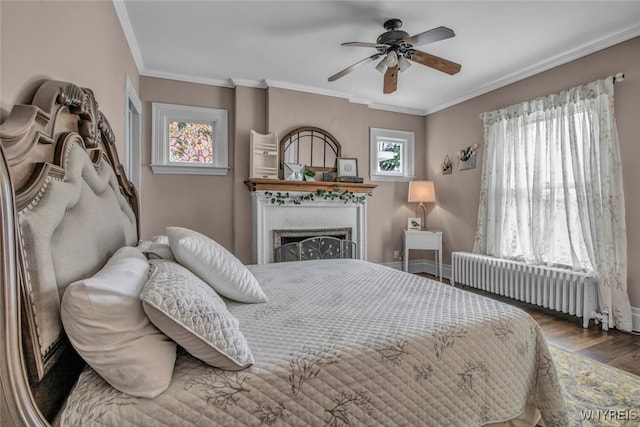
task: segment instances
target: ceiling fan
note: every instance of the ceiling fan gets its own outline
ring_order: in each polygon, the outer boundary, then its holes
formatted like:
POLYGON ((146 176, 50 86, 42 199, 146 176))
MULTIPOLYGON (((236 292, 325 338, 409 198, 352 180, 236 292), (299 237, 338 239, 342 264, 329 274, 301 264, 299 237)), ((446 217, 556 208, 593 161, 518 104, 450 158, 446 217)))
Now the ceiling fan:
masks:
POLYGON ((454 37, 455 33, 451 29, 441 26, 412 36, 400 29, 403 22, 399 19, 389 19, 383 24, 386 31, 377 38, 376 43, 356 42, 344 42, 341 46, 370 47, 378 49, 376 53, 329 77, 328 81, 335 81, 362 66, 383 57, 376 67, 379 72, 384 73, 383 93, 387 94, 392 93, 397 89, 398 72, 403 72, 411 65, 410 60, 448 74, 453 75, 460 71, 461 65, 451 61, 414 49, 414 47, 454 37))

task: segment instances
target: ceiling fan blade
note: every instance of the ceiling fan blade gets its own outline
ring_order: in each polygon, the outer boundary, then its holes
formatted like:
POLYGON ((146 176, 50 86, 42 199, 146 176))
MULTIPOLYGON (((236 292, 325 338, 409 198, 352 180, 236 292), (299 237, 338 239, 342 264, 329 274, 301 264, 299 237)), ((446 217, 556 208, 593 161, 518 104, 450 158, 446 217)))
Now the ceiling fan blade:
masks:
POLYGON ((386 71, 384 76, 383 93, 388 94, 395 92, 397 88, 398 74, 398 67, 397 65, 393 67, 389 67, 386 71))
POLYGON ((358 62, 329 77, 328 80, 329 82, 334 81, 348 74, 361 66, 369 63, 377 59, 383 54, 377 53, 358 62))
POLYGON ((359 47, 385 48, 384 49, 391 47, 387 44, 372 43, 362 42, 346 42, 341 44, 342 46, 359 47))
POLYGON ((416 50, 409 59, 416 62, 421 64, 435 69, 442 72, 452 75, 457 73, 461 70, 461 65, 451 61, 420 51, 416 50))
POLYGON ((450 38, 455 36, 454 31, 444 26, 441 26, 436 28, 426 31, 404 39, 403 40, 407 43, 413 46, 418 46, 450 38))

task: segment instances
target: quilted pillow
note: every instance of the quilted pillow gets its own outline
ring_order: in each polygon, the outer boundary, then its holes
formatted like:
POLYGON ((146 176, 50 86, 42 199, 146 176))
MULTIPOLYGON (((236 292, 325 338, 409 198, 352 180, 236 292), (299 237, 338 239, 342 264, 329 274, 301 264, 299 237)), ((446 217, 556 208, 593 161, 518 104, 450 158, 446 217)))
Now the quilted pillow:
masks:
POLYGON ((178 262, 189 269, 212 287, 218 293, 228 298, 240 302, 251 303, 268 302, 259 284, 253 275, 240 260, 218 243, 204 235, 188 229, 179 227, 167 227, 166 232, 173 253, 178 262))
POLYGON ((212 366, 228 370, 242 370, 253 363, 253 357, 247 342, 240 330, 238 320, 228 312, 226 305, 219 295, 198 277, 180 264, 168 261, 151 261, 154 269, 150 278, 140 296, 145 312, 156 326, 195 357, 212 366))
POLYGON ((143 254, 135 247, 121 247, 109 260, 101 270, 92 277, 70 284, 64 292, 61 304, 61 318, 66 332, 74 348, 93 369, 115 388, 132 396, 152 398, 163 392, 170 384, 176 357, 176 345, 151 323, 144 311, 139 296, 149 276, 149 264, 143 254))

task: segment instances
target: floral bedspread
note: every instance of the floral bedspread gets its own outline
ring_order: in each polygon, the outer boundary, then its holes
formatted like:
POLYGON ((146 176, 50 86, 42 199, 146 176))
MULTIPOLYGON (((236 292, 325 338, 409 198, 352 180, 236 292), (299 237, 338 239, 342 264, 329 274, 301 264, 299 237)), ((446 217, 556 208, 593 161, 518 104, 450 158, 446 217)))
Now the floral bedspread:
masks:
POLYGON ((566 411, 551 355, 540 329, 529 315, 517 308, 420 277, 382 266, 357 260, 321 260, 249 266, 270 300, 263 304, 244 304, 227 301, 230 312, 237 317, 254 355, 256 364, 240 372, 224 371, 207 366, 180 349, 170 389, 154 399, 133 398, 115 390, 89 368, 85 369, 67 402, 61 421, 62 426, 258 426, 262 425, 317 426, 375 425, 396 426, 475 426, 512 419, 518 416, 528 404, 538 407, 547 427, 567 425, 566 411))

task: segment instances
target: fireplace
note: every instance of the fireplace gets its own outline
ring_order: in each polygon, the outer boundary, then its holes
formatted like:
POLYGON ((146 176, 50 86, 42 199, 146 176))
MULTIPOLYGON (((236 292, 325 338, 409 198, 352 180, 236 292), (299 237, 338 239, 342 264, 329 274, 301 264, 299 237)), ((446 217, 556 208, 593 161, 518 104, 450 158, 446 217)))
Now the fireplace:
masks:
MULTIPOLYGON (((299 200, 295 203, 272 203, 272 199, 266 195, 266 191, 257 190, 252 192, 253 220, 253 262, 257 264, 274 262, 274 248, 282 245, 283 232, 287 242, 299 241, 312 236, 325 235, 351 240, 356 243, 356 258, 366 260, 366 203, 346 203, 342 200, 331 200, 316 198, 312 200, 299 200)), ((293 196, 298 193, 288 192, 293 196)), ((299 194, 304 195, 304 191, 299 194)))
POLYGON ((336 229, 307 229, 293 230, 289 229, 285 230, 273 230, 273 248, 275 249, 288 243, 299 242, 308 238, 320 236, 328 236, 338 238, 344 240, 351 240, 352 238, 351 228, 340 228, 336 229))

